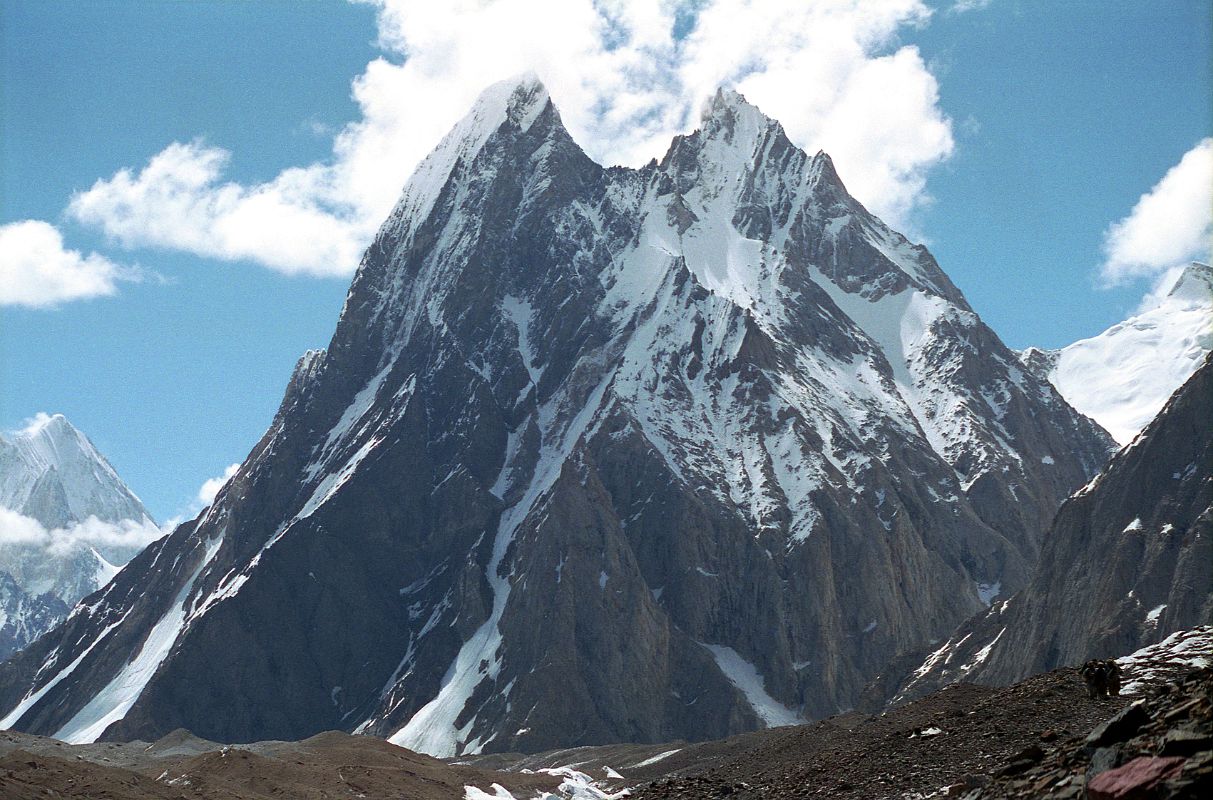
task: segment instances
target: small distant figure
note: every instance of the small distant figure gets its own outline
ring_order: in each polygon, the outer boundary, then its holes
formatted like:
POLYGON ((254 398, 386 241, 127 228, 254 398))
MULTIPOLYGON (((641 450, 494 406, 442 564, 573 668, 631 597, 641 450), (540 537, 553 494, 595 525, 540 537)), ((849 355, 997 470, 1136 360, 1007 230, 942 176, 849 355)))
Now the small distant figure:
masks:
POLYGON ((1121 688, 1121 669, 1114 659, 1092 659, 1085 663, 1080 670, 1090 697, 1095 698, 1109 696, 1118 696, 1121 688))
POLYGON ((1121 688, 1121 669, 1115 659, 1107 659, 1105 662, 1108 671, 1107 678, 1107 690, 1109 695, 1114 697, 1119 696, 1121 688))

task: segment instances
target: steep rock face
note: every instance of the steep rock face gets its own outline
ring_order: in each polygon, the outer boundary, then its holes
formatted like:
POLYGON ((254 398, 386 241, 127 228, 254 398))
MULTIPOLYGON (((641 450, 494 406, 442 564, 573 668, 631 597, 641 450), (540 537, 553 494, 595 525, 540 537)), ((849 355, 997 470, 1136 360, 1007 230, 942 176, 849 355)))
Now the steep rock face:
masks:
POLYGON ((1213 347, 1213 267, 1194 261, 1182 272, 1167 294, 1153 306, 1091 338, 1081 340, 1058 350, 1029 348, 1019 354, 1028 369, 1053 383, 1070 404, 1105 427, 1123 446, 1127 444, 1150 422, 1171 396, 1193 373, 1213 347))
POLYGON ((700 130, 675 140, 665 158, 639 170, 599 167, 570 139, 543 87, 531 79, 494 86, 416 172, 361 263, 329 349, 301 358, 272 427, 204 515, 153 545, 52 635, 0 670, 0 724, 74 740, 155 735, 181 726, 216 740, 299 738, 330 727, 369 732, 433 754, 534 749, 598 742, 703 739, 845 709, 889 656, 946 634, 998 590, 1023 585, 1053 506, 1098 470, 1111 446, 1106 434, 1029 373, 975 315, 927 252, 886 227, 847 194, 827 155, 808 156, 739 94, 720 91, 707 107, 700 130))
POLYGON ((72 605, 104 584, 159 531, 144 507, 88 439, 62 415, 40 415, 29 427, 8 437, 0 436, 0 574, 6 583, 0 594, 0 621, 0 661, 58 623, 72 605))
POLYGON ((1213 621, 1213 407, 1213 357, 1208 357, 1138 438, 1115 457, 1103 473, 1062 505, 1048 537, 1038 566, 1027 588, 969 621, 911 675, 901 696, 914 696, 956 679, 1003 683, 1063 665, 1128 652, 1160 641, 1172 633, 1213 621))

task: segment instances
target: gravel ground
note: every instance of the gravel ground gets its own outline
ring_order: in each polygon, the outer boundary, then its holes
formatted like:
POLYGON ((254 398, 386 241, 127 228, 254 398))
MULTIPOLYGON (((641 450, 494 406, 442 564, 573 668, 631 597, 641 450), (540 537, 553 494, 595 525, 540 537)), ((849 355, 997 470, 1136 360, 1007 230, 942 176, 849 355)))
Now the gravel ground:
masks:
POLYGON ((555 789, 560 781, 552 776, 494 772, 474 767, 453 765, 400 748, 376 738, 329 732, 301 742, 266 742, 226 748, 179 731, 157 742, 71 746, 50 739, 0 731, 0 798, 7 800, 58 798, 94 798, 101 800, 262 800, 269 798, 328 800, 355 798, 407 798, 411 800, 465 800, 465 786, 476 786, 493 796, 492 784, 500 784, 521 799, 555 789))

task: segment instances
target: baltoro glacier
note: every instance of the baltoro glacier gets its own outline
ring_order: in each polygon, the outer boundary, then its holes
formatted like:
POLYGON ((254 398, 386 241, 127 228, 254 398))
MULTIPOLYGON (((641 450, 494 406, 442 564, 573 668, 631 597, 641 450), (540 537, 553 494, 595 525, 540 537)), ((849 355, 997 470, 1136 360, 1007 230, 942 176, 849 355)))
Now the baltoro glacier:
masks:
POLYGON ((297 739, 330 728, 374 733, 431 754, 524 750, 600 742, 702 739, 829 714, 849 706, 891 656, 943 638, 994 596, 1023 586, 1056 506, 1100 469, 1112 448, 1108 435, 1027 370, 974 313, 928 252, 880 222, 848 194, 827 155, 806 156, 775 123, 733 91, 717 92, 694 133, 676 138, 663 158, 638 169, 599 166, 574 143, 540 82, 528 77, 491 87, 415 173, 361 262, 329 349, 302 357, 271 427, 208 511, 142 553, 108 588, 78 605, 66 623, 0 671, 3 724, 70 740, 159 736, 180 726, 216 740, 297 739))

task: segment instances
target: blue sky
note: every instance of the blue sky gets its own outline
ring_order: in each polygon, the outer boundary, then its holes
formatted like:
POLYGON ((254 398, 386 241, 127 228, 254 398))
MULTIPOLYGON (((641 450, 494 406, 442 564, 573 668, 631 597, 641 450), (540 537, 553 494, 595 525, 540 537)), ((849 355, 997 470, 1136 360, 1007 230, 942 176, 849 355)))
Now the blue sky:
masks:
MULTIPOLYGON (((246 455, 270 422, 294 362, 304 350, 328 344, 361 244, 414 164, 486 84, 530 67, 540 72, 574 134, 595 158, 636 164, 660 152, 672 133, 693 127, 695 109, 714 82, 733 82, 808 148, 825 145, 856 195, 904 230, 924 240, 985 320, 1012 346, 1058 346, 1098 332, 1133 311, 1168 263, 1109 272, 1109 227, 1133 217, 1135 205, 1213 131, 1211 14, 1208 2, 980 2, 920 4, 914 0, 819 7, 694 3, 664 18, 636 5, 602 18, 572 1, 539 10, 517 0, 476 11, 420 11, 407 0, 378 5, 337 2, 71 2, 4 0, 0 16, 0 226, 36 221, 21 232, 54 237, 69 268, 100 270, 102 282, 50 297, 38 285, 0 307, 0 426, 11 431, 38 411, 63 412, 89 435, 160 520, 191 511, 199 485, 246 455)), ((1124 238, 1150 245, 1150 231, 1123 222, 1124 238)))

